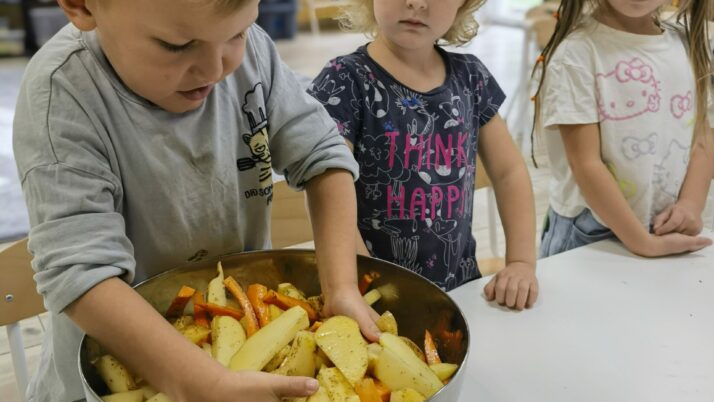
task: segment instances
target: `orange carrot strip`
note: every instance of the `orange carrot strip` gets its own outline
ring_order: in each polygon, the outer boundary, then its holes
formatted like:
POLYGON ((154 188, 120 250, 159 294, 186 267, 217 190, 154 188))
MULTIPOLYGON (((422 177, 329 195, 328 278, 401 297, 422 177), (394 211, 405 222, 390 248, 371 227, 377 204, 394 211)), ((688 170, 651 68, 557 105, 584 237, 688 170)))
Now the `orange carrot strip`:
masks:
POLYGON ((259 321, 260 326, 261 328, 267 325, 270 321, 270 312, 267 305, 263 302, 263 298, 267 295, 268 289, 266 286, 259 284, 252 284, 248 286, 247 292, 247 296, 259 321))
POLYGON ((239 283, 232 277, 228 276, 224 281, 224 284, 229 291, 236 299, 242 308, 247 319, 246 324, 247 336, 249 337, 259 330, 260 326, 251 304, 247 296, 242 289, 239 283))
POLYGON ((360 292, 363 296, 366 293, 369 288, 369 287, 373 281, 381 276, 380 274, 374 271, 371 272, 363 275, 360 279, 358 286, 360 292))
POLYGON ((229 307, 225 306, 221 306, 213 303, 201 303, 200 306, 202 308, 212 316, 228 316, 232 317, 237 320, 243 319, 244 314, 242 311, 229 307))
POLYGON ((363 379, 356 383, 354 388, 359 397, 360 402, 382 402, 382 399, 373 379, 368 377, 363 378, 363 379))
POLYGON ((322 325, 322 321, 315 321, 310 327, 307 331, 314 332, 322 325))
POLYGON ((429 365, 437 364, 442 362, 440 358, 435 344, 431 334, 428 329, 425 331, 424 344, 424 349, 426 357, 427 363, 429 365))
POLYGON ((202 326, 206 328, 210 328, 210 324, 207 315, 206 309, 201 305, 206 303, 203 295, 201 291, 196 291, 192 297, 194 310, 193 317, 194 315, 194 322, 198 325, 202 326))
POLYGON ((264 299, 264 302, 270 304, 274 304, 281 308, 286 310, 290 308, 295 306, 299 306, 303 308, 307 313, 310 321, 315 321, 318 317, 317 313, 312 306, 308 303, 304 301, 300 300, 278 293, 272 290, 270 290, 264 299))
POLYGON ((374 383, 377 390, 381 398, 382 402, 389 402, 391 394, 391 390, 384 384, 378 380, 375 380, 374 383))
POLYGON ((165 314, 166 317, 170 318, 174 317, 178 317, 182 315, 186 305, 191 298, 195 292, 195 289, 187 286, 182 286, 177 295, 173 300, 170 305, 165 314))

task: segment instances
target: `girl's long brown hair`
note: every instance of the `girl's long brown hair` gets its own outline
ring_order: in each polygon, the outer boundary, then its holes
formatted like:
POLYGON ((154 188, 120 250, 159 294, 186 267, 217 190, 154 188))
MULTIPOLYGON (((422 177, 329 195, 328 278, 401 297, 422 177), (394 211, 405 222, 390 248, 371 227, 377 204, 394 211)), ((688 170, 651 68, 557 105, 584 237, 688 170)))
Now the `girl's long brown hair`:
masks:
MULTIPOLYGON (((683 0, 676 17, 677 22, 683 26, 688 47, 689 57, 696 81, 696 100, 697 110, 695 130, 695 135, 702 133, 707 126, 707 106, 711 83, 709 78, 712 74, 712 57, 708 39, 708 22, 714 18, 714 3, 710 0, 683 0)), ((539 101, 549 62, 562 41, 579 26, 588 12, 596 10, 603 0, 561 0, 557 15, 558 19, 555 30, 549 41, 542 52, 539 60, 532 72, 532 79, 540 72, 540 77, 536 93, 534 97, 535 105, 534 121, 531 133, 531 156, 535 164, 534 145, 534 136, 536 128, 539 123, 540 105, 539 101)))

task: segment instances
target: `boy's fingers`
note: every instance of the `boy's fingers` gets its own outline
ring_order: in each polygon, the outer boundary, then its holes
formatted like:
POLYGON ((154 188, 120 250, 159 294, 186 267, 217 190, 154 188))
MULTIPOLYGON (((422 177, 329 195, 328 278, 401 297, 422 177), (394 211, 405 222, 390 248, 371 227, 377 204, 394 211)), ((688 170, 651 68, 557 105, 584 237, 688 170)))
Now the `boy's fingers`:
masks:
POLYGON ((279 376, 273 375, 274 379, 271 379, 272 388, 274 392, 279 398, 296 397, 305 397, 313 394, 319 387, 319 382, 315 379, 307 377, 299 377, 279 376))

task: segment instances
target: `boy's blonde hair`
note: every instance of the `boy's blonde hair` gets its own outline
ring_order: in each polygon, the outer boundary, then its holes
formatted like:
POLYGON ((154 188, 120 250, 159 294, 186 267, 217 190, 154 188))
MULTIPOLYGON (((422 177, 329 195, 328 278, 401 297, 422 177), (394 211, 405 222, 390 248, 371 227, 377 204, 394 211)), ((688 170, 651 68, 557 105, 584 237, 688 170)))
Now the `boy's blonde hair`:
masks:
MULTIPOLYGON (((355 32, 364 33, 372 37, 376 36, 378 29, 374 13, 373 2, 378 0, 350 0, 349 3, 341 8, 341 12, 338 18, 341 27, 348 32, 355 32)), ((459 46, 467 44, 476 36, 479 25, 474 17, 474 12, 481 7, 486 0, 465 0, 463 5, 459 9, 453 24, 440 40, 441 44, 459 46)))

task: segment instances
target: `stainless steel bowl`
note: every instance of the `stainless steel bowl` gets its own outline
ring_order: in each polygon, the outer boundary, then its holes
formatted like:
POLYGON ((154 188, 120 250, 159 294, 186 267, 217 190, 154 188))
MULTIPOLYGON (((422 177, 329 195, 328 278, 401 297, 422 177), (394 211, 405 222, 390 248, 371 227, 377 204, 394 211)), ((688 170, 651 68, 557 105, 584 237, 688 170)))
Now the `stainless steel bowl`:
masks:
MULTIPOLYGON (((394 291, 384 292, 386 296, 372 306, 380 313, 389 309, 397 319, 399 334, 410 338, 418 344, 423 345, 424 330, 428 328, 439 344, 439 352, 443 361, 461 365, 450 382, 429 400, 433 402, 457 401, 462 384, 469 343, 469 330, 463 314, 453 300, 439 288, 424 278, 397 265, 373 258, 359 256, 358 269, 360 274, 376 271, 382 276, 373 282, 372 287, 389 286, 394 291), (462 337, 456 339, 448 335, 461 331, 462 337)), ((312 250, 283 249, 240 253, 220 257, 226 275, 230 275, 243 284, 260 283, 275 289, 279 283, 290 282, 310 296, 320 293, 315 254, 312 250)), ((202 261, 168 271, 134 286, 137 292, 159 311, 165 311, 181 286, 186 285, 199 289, 205 289, 208 283, 216 274, 216 264, 219 259, 202 261)), ((82 341, 79 353, 79 362, 82 379, 88 401, 100 401, 99 395, 107 394, 108 390, 91 363, 97 352, 88 347, 86 335, 82 341)))

